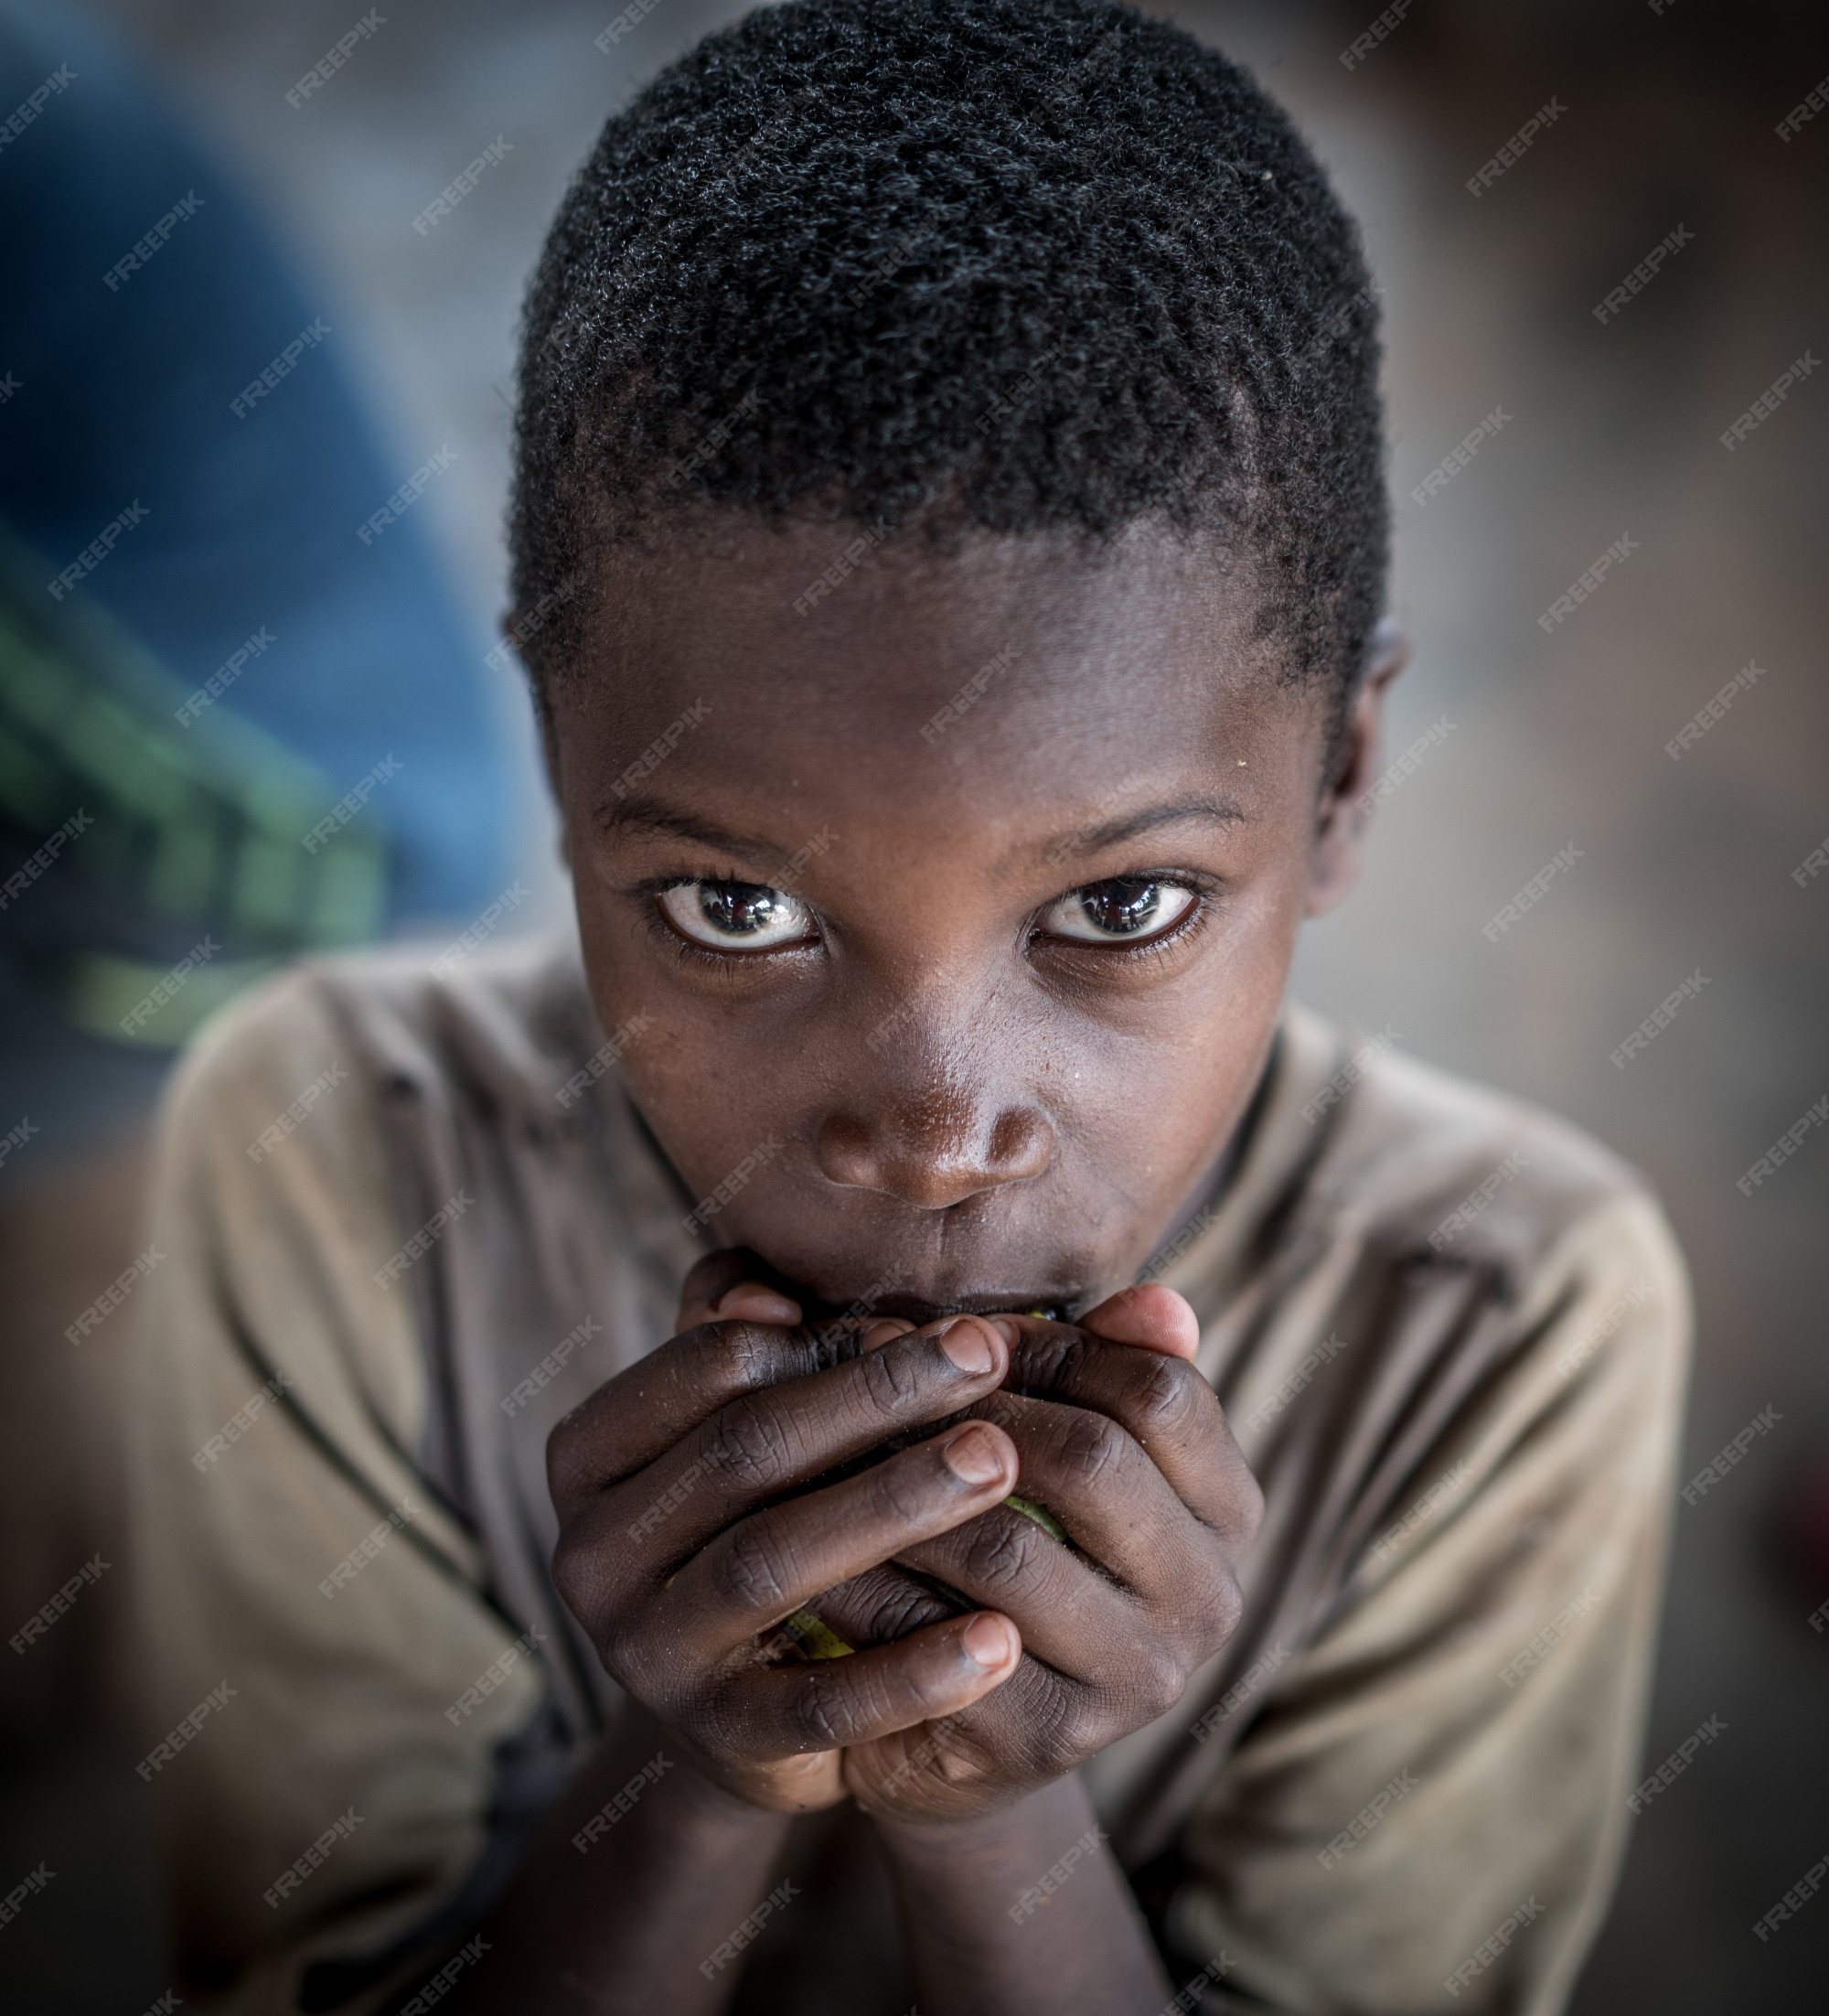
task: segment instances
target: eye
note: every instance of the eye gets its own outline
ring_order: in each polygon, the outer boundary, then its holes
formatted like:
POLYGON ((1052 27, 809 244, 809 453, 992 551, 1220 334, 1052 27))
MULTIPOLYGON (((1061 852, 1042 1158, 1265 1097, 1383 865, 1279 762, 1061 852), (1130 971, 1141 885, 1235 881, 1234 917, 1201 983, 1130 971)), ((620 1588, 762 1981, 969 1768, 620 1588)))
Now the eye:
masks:
POLYGON ((658 906, 671 925, 693 943, 722 950, 759 951, 803 942, 816 936, 811 912, 797 898, 771 886, 738 882, 704 880, 677 885, 659 893, 658 906))
POLYGON ((1149 877, 1124 877, 1091 885, 1057 900, 1043 914, 1039 926, 1046 934, 1079 942, 1107 944, 1134 941, 1158 935, 1183 918, 1198 900, 1194 891, 1185 886, 1149 877))

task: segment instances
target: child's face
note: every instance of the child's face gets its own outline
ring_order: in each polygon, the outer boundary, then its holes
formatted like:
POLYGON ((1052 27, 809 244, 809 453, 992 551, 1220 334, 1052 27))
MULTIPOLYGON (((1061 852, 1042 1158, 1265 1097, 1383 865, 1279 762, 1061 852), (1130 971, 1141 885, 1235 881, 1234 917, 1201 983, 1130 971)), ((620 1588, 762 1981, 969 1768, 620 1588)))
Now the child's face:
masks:
MULTIPOLYGON (((827 1301, 925 1316, 938 1308, 1086 1303, 1128 1281, 1199 1195, 1254 1091, 1271 1041, 1299 921, 1344 886, 1351 847, 1344 817, 1321 792, 1323 698, 1276 683, 1274 645, 1251 638, 1257 603, 1244 576, 1153 533, 1137 532, 1097 565, 1030 542, 982 539, 944 558, 907 542, 883 544, 801 615, 795 603, 857 536, 854 528, 765 529, 739 520, 690 551, 612 561, 578 676, 555 694, 552 751, 591 985, 606 1032, 647 1015, 621 1061, 638 1105, 696 1197, 728 1196, 709 1223, 718 1243, 744 1244, 827 1301)), ((1355 764, 1339 796, 1363 784, 1381 678, 1355 716, 1355 764)))

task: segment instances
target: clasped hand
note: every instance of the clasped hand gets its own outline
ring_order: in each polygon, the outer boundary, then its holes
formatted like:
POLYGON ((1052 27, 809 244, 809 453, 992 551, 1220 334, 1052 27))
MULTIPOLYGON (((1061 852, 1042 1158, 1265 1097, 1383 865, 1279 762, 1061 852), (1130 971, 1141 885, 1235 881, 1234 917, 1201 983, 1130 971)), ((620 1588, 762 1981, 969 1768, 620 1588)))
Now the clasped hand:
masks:
POLYGON ((1158 1284, 1123 1290, 1072 1324, 1017 1314, 807 1326, 794 1300, 760 1281, 754 1258, 730 1249, 700 1262, 686 1281, 678 1336, 594 1393, 552 1432, 547 1465, 561 1527, 554 1579, 614 1678, 659 1721, 699 1770, 745 1801, 775 1810, 806 1811, 850 1796, 881 1818, 919 1824, 973 1818, 1021 1796, 1167 1710, 1236 1627, 1241 1601, 1233 1562, 1257 1527, 1262 1502, 1210 1386, 1191 1364, 1199 1329, 1185 1301, 1158 1284), (806 1608, 856 1651, 811 1662, 789 1656, 780 1625, 806 1608), (1056 1521, 1065 1541, 1002 1500, 1017 1492, 1056 1521))

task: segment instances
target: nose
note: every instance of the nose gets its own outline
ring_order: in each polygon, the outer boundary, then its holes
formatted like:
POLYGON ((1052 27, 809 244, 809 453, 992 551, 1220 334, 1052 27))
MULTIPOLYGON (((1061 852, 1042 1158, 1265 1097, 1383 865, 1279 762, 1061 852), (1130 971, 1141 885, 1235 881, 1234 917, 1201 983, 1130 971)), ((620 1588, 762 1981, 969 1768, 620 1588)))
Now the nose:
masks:
POLYGON ((1030 1105, 988 1106, 959 1087, 940 1081, 895 1099, 871 1117, 840 1110, 829 1113, 820 1121, 816 1139, 816 1157, 822 1173, 834 1184, 878 1192, 922 1210, 943 1210, 973 1196, 1040 1175, 1048 1166, 1054 1148, 1054 1130, 1044 1113, 1030 1105))

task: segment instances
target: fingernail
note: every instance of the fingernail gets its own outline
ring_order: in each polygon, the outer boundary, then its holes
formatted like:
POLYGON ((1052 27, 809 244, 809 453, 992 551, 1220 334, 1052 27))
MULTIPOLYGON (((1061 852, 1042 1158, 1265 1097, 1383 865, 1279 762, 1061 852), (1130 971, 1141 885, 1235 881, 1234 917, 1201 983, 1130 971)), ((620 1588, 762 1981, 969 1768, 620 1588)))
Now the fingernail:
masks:
POLYGON ((1021 1341, 1021 1331, 1015 1320, 1001 1315, 986 1318, 1003 1338, 1007 1346, 1013 1349, 1021 1341))
POLYGON ((980 1614, 970 1621, 961 1635, 961 1646, 974 1662, 987 1669, 1005 1664, 1013 1649, 1011 1628, 1005 1619, 991 1614, 980 1614))
POLYGON ((981 1324, 971 1318, 962 1317, 955 1320, 936 1335, 940 1348, 953 1365, 963 1373, 980 1374, 990 1369, 995 1362, 991 1345, 981 1324))
POLYGON ((861 1335, 861 1347, 866 1351, 873 1351, 881 1348, 896 1338, 912 1331, 914 1325, 904 1318, 882 1318, 873 1323, 861 1335))
POLYGON ((957 1478, 968 1485, 981 1485, 1000 1479, 1005 1467, 1001 1452, 994 1437, 983 1428, 967 1428, 955 1435, 942 1449, 943 1461, 957 1478))

